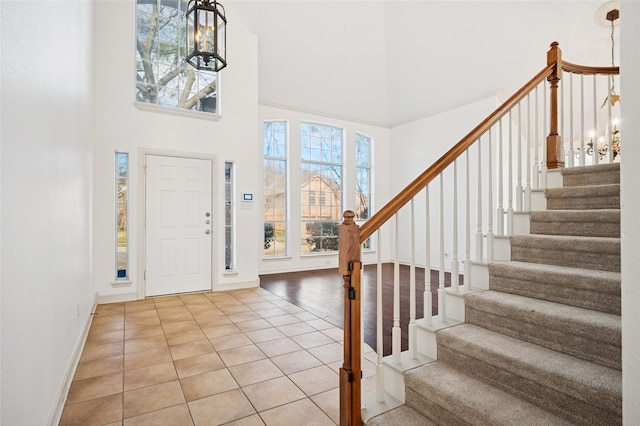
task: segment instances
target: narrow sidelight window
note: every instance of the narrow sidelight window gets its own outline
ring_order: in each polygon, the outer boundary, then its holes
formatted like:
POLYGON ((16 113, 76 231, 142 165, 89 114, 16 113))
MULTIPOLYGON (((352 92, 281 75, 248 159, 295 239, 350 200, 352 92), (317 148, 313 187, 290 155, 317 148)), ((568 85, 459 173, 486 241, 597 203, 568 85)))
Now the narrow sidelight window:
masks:
POLYGON ((225 270, 230 271, 235 269, 235 250, 234 215, 234 172, 233 168, 234 164, 231 162, 225 162, 225 224, 224 228, 225 238, 225 270))
POLYGON ((116 179, 115 184, 116 192, 115 197, 116 213, 116 280, 126 280, 129 278, 128 263, 128 175, 129 168, 128 161, 128 153, 122 152, 115 152, 115 173, 116 179))

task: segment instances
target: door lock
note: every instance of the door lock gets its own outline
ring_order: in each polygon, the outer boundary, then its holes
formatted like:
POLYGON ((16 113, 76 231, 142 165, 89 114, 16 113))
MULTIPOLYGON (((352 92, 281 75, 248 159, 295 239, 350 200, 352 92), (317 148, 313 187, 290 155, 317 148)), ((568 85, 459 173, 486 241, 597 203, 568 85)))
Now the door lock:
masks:
POLYGON ((206 212, 205 215, 206 217, 210 217, 211 215, 211 213, 210 212, 206 212))

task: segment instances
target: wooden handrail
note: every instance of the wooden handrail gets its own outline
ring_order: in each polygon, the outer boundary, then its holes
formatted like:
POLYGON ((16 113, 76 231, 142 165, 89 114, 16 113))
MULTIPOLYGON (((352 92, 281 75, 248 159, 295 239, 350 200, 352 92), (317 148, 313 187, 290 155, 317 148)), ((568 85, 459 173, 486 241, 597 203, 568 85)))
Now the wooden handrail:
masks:
POLYGON ((436 177, 472 145, 475 141, 492 127, 535 87, 553 73, 554 65, 549 65, 544 68, 475 128, 464 137, 452 148, 406 187, 380 210, 360 227, 360 244, 365 241, 380 227, 409 201, 417 195, 436 177))
POLYGON ((589 66, 579 65, 563 61, 562 66, 563 71, 564 71, 576 74, 580 74, 591 75, 595 74, 614 75, 619 75, 619 67, 609 67, 589 66))
MULTIPOLYGON (((510 98, 505 102, 437 161, 413 181, 366 222, 360 228, 360 244, 365 241, 380 227, 395 214, 410 200, 415 197, 418 193, 466 150, 483 134, 500 120, 514 106, 521 100, 537 85, 554 73, 556 64, 551 62, 537 74, 510 98)), ((619 67, 606 67, 578 65, 561 60, 561 66, 563 71, 579 74, 596 74, 619 75, 619 67)), ((554 42, 550 53, 557 49, 558 44, 554 42)))

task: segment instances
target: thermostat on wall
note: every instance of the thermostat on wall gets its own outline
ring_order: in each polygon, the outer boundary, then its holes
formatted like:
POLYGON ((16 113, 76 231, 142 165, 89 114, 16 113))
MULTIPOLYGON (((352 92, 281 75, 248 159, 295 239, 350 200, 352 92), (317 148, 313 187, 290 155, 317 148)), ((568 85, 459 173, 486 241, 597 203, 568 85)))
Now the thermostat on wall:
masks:
POLYGON ((243 201, 253 201, 253 194, 249 193, 243 193, 243 201))

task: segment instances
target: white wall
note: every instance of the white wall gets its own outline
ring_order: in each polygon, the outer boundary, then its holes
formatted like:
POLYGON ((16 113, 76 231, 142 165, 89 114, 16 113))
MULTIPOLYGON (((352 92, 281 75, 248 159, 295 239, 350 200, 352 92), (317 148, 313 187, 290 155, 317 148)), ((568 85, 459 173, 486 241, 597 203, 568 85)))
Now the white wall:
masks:
POLYGON ((73 374, 74 352, 82 342, 83 332, 93 305, 91 274, 92 99, 91 62, 91 3, 78 1, 3 1, 1 15, 2 71, 1 176, 2 260, 1 281, 2 289, 1 396, 3 425, 43 425, 55 420, 55 412, 66 393, 63 388, 68 374, 73 374))
MULTIPOLYGON (((472 102, 396 127, 391 130, 391 161, 393 173, 391 177, 391 195, 397 194, 420 174, 450 149, 494 110, 497 105, 496 95, 488 95, 472 102)), ((439 179, 430 186, 430 198, 433 203, 430 210, 431 254, 431 265, 437 267, 439 263, 439 219, 436 202, 439 198, 439 179)), ((420 194, 415 200, 416 246, 416 263, 424 266, 425 250, 424 238, 425 232, 425 221, 424 217, 425 203, 424 195, 420 194)), ((458 259, 461 260, 464 253, 464 194, 459 192, 459 244, 458 259)), ((408 234, 409 206, 400 211, 400 239, 406 239, 408 234)), ((451 174, 447 172, 445 182, 445 205, 451 206, 453 202, 451 174)), ((452 245, 449 239, 445 246, 445 267, 449 270, 452 257, 452 245)), ((400 247, 400 261, 409 262, 408 244, 402 243, 400 247)), ((462 181, 464 162, 459 165, 458 189, 462 191, 462 181)), ((445 217, 446 235, 451 236, 452 223, 449 217, 445 217)), ((472 233, 476 234, 476 212, 472 211, 472 233)), ((472 176, 478 162, 471 164, 472 176)), ((475 254, 474 242, 471 248, 475 254)))
POLYGON ((95 166, 94 171, 95 285, 100 301, 137 298, 144 295, 142 275, 144 269, 143 252, 144 233, 142 212, 144 181, 141 167, 142 153, 163 151, 214 157, 214 265, 213 286, 215 290, 257 285, 262 228, 262 207, 257 201, 247 209, 236 209, 236 273, 225 274, 223 216, 224 161, 235 161, 236 197, 239 205, 242 192, 259 193, 262 189, 261 160, 261 147, 259 140, 257 107, 257 41, 250 31, 250 23, 243 22, 243 11, 235 9, 242 6, 232 2, 225 3, 226 14, 229 18, 228 35, 229 66, 221 72, 221 97, 222 117, 218 120, 138 109, 134 104, 135 50, 135 1, 98 1, 95 6, 94 49, 99 52, 94 61, 96 123, 95 166), (115 263, 114 150, 127 151, 130 155, 129 231, 130 245, 130 285, 114 285, 115 263))
POLYGON ((637 399, 640 394, 640 333, 637 329, 640 325, 640 289, 638 278, 640 271, 638 260, 640 256, 640 224, 637 219, 640 215, 640 198, 637 187, 640 177, 640 111, 640 51, 637 46, 640 35, 640 3, 633 0, 621 1, 621 63, 621 85, 620 90, 622 102, 622 122, 623 159, 621 163, 621 184, 622 276, 622 334, 623 408, 623 423, 629 425, 640 424, 640 406, 637 399))
POLYGON ((387 37, 385 25, 384 1, 312 1, 257 1, 256 21, 254 29, 260 40, 260 51, 259 94, 262 101, 288 106, 365 121, 373 124, 388 123, 389 110, 388 95, 388 68, 394 65, 388 63, 386 52, 387 37))
MULTIPOLYGON (((307 121, 320 123, 338 127, 344 130, 344 181, 345 201, 343 210, 355 209, 355 132, 360 133, 373 138, 373 172, 374 176, 373 189, 375 193, 374 202, 374 213, 390 199, 389 184, 389 160, 390 154, 389 129, 382 127, 332 117, 320 116, 296 110, 280 108, 266 105, 260 105, 259 112, 260 123, 269 120, 284 120, 288 122, 289 130, 289 181, 291 190, 289 192, 289 252, 287 256, 272 258, 262 258, 260 265, 260 273, 269 273, 337 267, 338 254, 302 254, 301 250, 300 222, 300 192, 292 189, 300 187, 301 176, 300 163, 300 122, 307 121)), ((375 262, 376 253, 364 252, 362 258, 364 263, 375 262)), ((259 205, 262 206, 263 194, 259 194, 259 205)))

